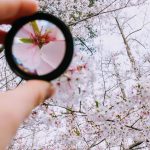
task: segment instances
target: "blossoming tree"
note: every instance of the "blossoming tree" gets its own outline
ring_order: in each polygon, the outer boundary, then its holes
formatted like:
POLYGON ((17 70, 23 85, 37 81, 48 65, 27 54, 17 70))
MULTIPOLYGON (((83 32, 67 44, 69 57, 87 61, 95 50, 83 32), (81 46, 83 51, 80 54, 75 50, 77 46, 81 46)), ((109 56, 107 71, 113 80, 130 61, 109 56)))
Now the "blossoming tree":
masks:
MULTIPOLYGON (((149 34, 150 30, 150 20, 148 16, 150 15, 150 5, 149 1, 139 0, 112 0, 108 1, 102 0, 66 0, 60 1, 44 0, 40 0, 41 10, 54 14, 67 23, 73 33, 75 44, 75 52, 72 64, 66 72, 59 78, 53 82, 57 89, 57 93, 53 98, 49 99, 42 105, 33 111, 30 117, 22 125, 12 143, 8 149, 12 150, 25 149, 48 150, 125 150, 134 149, 149 150, 150 148, 150 89, 150 46, 149 42, 150 38, 149 34)), ((1 57, 0 65, 1 71, 0 73, 1 77, 0 90, 7 90, 14 88, 23 82, 20 78, 15 76, 9 69, 4 57, 3 52, 1 52, 1 57)))

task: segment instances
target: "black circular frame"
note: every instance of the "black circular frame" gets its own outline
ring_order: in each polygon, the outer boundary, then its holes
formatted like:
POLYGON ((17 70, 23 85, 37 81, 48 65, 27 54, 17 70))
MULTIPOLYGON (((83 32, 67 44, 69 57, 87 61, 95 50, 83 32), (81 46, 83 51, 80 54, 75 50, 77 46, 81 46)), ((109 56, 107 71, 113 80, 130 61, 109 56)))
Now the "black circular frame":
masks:
POLYGON ((37 12, 31 16, 29 16, 21 18, 14 22, 11 29, 8 33, 6 37, 4 47, 5 45, 5 53, 6 59, 11 69, 18 75, 22 78, 26 80, 36 79, 50 81, 57 78, 58 77, 63 73, 65 72, 71 62, 73 55, 74 48, 72 35, 69 29, 68 28, 61 20, 54 16, 53 15, 41 12, 37 12), (12 52, 12 47, 14 39, 15 36, 19 29, 21 29, 24 25, 33 20, 45 20, 50 22, 54 24, 61 30, 64 35, 66 43, 66 50, 64 58, 62 61, 62 62, 55 70, 50 73, 41 76, 29 74, 24 72, 19 68, 15 62, 12 52))

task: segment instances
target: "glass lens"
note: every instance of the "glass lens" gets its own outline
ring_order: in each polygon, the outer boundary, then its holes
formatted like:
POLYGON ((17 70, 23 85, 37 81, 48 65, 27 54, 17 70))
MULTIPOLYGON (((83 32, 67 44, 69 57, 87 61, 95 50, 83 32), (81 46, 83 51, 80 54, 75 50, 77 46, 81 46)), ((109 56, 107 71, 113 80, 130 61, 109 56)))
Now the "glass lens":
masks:
POLYGON ((61 30, 54 24, 45 20, 35 20, 33 21, 28 23, 21 28, 17 33, 14 39, 12 49, 12 53, 15 61, 17 65, 20 69, 26 73, 35 75, 39 75, 39 76, 48 74, 55 70, 61 63, 64 57, 66 49, 66 43, 65 38, 61 30))

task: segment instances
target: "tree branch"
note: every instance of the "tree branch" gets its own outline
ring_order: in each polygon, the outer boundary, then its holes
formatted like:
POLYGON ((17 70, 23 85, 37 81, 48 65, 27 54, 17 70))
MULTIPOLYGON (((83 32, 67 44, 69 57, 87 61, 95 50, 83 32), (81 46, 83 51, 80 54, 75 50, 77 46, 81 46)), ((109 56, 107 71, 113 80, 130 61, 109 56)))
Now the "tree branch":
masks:
POLYGON ((99 15, 102 14, 113 12, 124 8, 127 6, 125 6, 117 9, 106 11, 105 10, 115 3, 117 0, 114 0, 114 1, 104 8, 99 12, 95 14, 93 14, 89 16, 77 21, 78 22, 70 23, 69 26, 72 26, 84 21, 88 20, 89 19, 99 15))
POLYGON ((78 40, 91 52, 91 55, 93 55, 93 52, 92 51, 81 38, 77 37, 78 40))
POLYGON ((133 144, 129 147, 129 150, 131 150, 136 147, 144 143, 143 141, 141 142, 142 141, 138 142, 137 142, 133 144))

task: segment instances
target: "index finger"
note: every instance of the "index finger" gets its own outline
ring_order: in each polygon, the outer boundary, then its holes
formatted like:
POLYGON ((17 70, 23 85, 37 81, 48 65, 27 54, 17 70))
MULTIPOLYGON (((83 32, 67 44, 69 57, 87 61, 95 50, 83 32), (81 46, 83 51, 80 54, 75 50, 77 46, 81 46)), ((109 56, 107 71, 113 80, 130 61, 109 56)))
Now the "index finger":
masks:
POLYGON ((18 18, 22 17, 23 16, 27 16, 32 14, 37 11, 38 7, 38 4, 36 0, 0 0, 0 24, 4 24, 2 23, 9 24, 11 23, 18 18))

